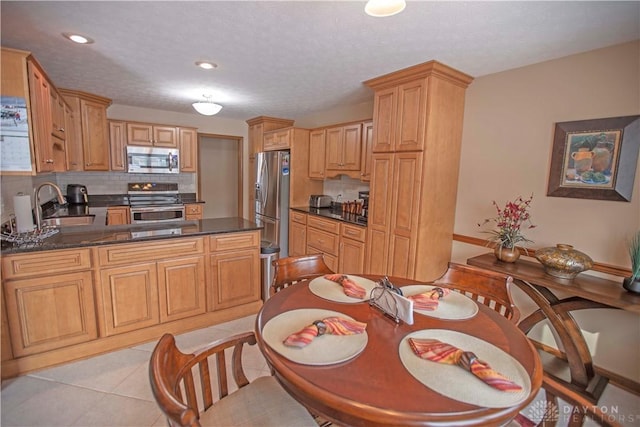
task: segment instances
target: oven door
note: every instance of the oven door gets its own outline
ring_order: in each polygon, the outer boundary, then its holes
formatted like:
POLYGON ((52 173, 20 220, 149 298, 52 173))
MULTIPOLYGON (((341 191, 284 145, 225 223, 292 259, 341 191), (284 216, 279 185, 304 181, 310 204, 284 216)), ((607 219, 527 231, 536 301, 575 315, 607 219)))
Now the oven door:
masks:
POLYGON ((131 213, 131 224, 167 222, 185 220, 185 209, 183 205, 176 205, 174 206, 157 206, 137 207, 133 207, 130 209, 131 213))

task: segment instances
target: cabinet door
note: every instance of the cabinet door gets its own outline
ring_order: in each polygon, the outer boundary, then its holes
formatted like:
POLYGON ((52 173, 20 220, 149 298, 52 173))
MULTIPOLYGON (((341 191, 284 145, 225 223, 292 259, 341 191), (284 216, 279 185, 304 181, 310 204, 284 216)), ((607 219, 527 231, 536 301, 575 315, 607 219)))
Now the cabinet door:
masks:
POLYGON ((109 121, 110 158, 110 169, 113 171, 127 171, 126 152, 126 126, 125 122, 119 121, 109 121))
POLYGON ((51 90, 50 92, 51 124, 51 134, 56 137, 63 141, 66 140, 65 117, 65 104, 63 98, 55 90, 51 90))
POLYGON ((373 130, 374 126, 372 121, 363 123, 362 134, 362 150, 361 157, 362 155, 361 166, 361 180, 367 182, 371 180, 371 159, 373 144, 373 130))
POLYGON ((33 122, 32 127, 34 131, 33 139, 36 161, 36 172, 52 172, 54 168, 53 150, 51 134, 51 114, 50 85, 43 74, 32 62, 28 62, 28 71, 31 113, 31 118, 33 122))
POLYGON ((306 254, 307 239, 306 238, 306 225, 290 220, 289 223, 289 256, 300 256, 306 254))
POLYGON ((83 171, 84 157, 82 143, 81 121, 79 110, 79 98, 74 98, 71 103, 77 105, 70 107, 65 104, 66 150, 66 166, 68 171, 83 171))
POLYGON ((361 168, 362 133, 362 124, 360 123, 344 126, 342 156, 342 170, 359 171, 361 168))
POLYGON ((368 221, 366 272, 370 274, 389 274, 386 269, 388 258, 389 236, 389 230, 391 218, 391 194, 393 190, 392 184, 393 174, 393 154, 390 153, 372 154, 371 173, 371 182, 368 221))
POLYGON ((18 357, 89 341, 97 338, 97 332, 91 272, 86 271, 59 275, 50 275, 45 278, 24 279, 5 282, 7 313, 14 357, 18 357))
POLYGON ((101 336, 109 336, 139 329, 158 324, 159 317, 157 281, 156 262, 151 262, 128 266, 101 270, 100 274, 101 280, 99 285, 101 297, 100 314, 102 320, 100 324, 101 336))
POLYGON ((120 206, 116 207, 111 207, 107 208, 107 225, 117 225, 130 224, 130 208, 126 206, 120 206))
POLYGON ((210 264, 211 278, 208 290, 209 311, 227 308, 257 301, 261 299, 261 267, 258 248, 255 249, 221 252, 210 255, 210 264))
POLYGON ((421 79, 416 81, 404 84, 398 87, 398 101, 397 126, 395 144, 395 151, 420 151, 424 149, 424 140, 426 116, 427 90, 426 79, 421 79))
POLYGON ((373 150, 374 153, 383 152, 393 152, 395 143, 394 143, 396 128, 397 97, 398 91, 396 87, 375 92, 374 99, 374 112, 373 116, 375 120, 373 150))
POLYGON ((81 99, 80 104, 82 117, 83 153, 84 151, 85 170, 90 171, 108 171, 110 162, 109 149, 109 139, 106 112, 106 106, 97 102, 81 99))
POLYGON ((199 220, 203 218, 203 208, 202 204, 198 203, 193 203, 191 204, 185 204, 185 216, 186 220, 199 220))
POLYGON ((195 129, 187 128, 178 128, 178 136, 180 152, 180 172, 197 172, 198 164, 198 160, 197 153, 198 155, 197 133, 195 129))
POLYGON ((157 263, 160 318, 160 322, 167 322, 205 313, 206 309, 205 282, 205 265, 204 256, 193 257, 167 261, 162 261, 157 263))
POLYGON ((149 124, 139 123, 127 123, 127 145, 153 146, 153 126, 149 124))
POLYGON ((338 127, 334 128, 326 129, 326 155, 325 166, 327 170, 341 170, 343 165, 343 154, 344 144, 343 146, 344 131, 344 127, 338 127))
POLYGON ((394 155, 393 184, 390 233, 388 275, 413 278, 415 270, 415 263, 416 241, 418 232, 417 228, 420 203, 422 168, 422 152, 413 152, 411 153, 398 153, 394 155))
POLYGON ((249 139, 249 155, 252 156, 259 152, 263 152, 263 141, 264 123, 257 123, 250 126, 248 135, 249 139))
POLYGON ((263 142, 263 150, 265 151, 282 150, 291 148, 291 141, 293 136, 289 130, 285 130, 283 131, 276 131, 264 133, 263 142))
POLYGON ((340 244, 340 250, 338 270, 341 273, 356 274, 360 274, 364 273, 365 263, 365 244, 361 242, 352 239, 342 238, 340 244))
POLYGON ((153 145, 155 146, 169 148, 178 148, 178 135, 176 127, 168 126, 153 126, 153 145))
POLYGON ((324 179, 325 175, 325 137, 326 133, 324 129, 322 130, 313 131, 310 133, 309 154, 309 177, 316 179, 324 179))

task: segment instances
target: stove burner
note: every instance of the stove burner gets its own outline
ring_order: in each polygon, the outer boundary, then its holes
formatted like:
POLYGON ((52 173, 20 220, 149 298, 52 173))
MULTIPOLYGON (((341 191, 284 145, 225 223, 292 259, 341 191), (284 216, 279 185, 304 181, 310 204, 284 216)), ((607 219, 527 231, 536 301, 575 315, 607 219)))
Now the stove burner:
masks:
POLYGON ((182 203, 178 191, 178 183, 159 183, 146 182, 142 183, 128 183, 128 194, 129 202, 132 207, 141 206, 162 206, 181 205, 182 203))

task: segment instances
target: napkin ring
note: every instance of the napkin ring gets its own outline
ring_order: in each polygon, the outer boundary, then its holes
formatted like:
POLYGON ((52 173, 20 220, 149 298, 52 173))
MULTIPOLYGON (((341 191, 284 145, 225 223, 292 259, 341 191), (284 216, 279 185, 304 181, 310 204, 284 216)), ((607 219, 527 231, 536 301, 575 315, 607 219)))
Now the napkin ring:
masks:
POLYGON ((460 366, 466 370, 471 371, 471 366, 478 358, 475 354, 475 353, 468 351, 464 351, 461 355, 459 360, 458 361, 459 366, 460 366))
POLYGON ((325 334, 327 328, 325 323, 324 322, 320 320, 317 320, 313 322, 313 326, 314 324, 318 330, 318 336, 325 334))

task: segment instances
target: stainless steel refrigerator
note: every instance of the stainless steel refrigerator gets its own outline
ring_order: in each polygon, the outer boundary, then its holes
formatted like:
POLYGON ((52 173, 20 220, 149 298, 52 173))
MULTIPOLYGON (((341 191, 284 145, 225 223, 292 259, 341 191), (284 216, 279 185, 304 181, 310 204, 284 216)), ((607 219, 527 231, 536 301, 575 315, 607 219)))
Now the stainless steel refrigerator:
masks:
POLYGON ((279 257, 288 257, 288 228, 289 206, 290 160, 290 151, 272 151, 256 153, 256 181, 254 187, 255 222, 263 227, 261 240, 276 244, 280 247, 279 257))

